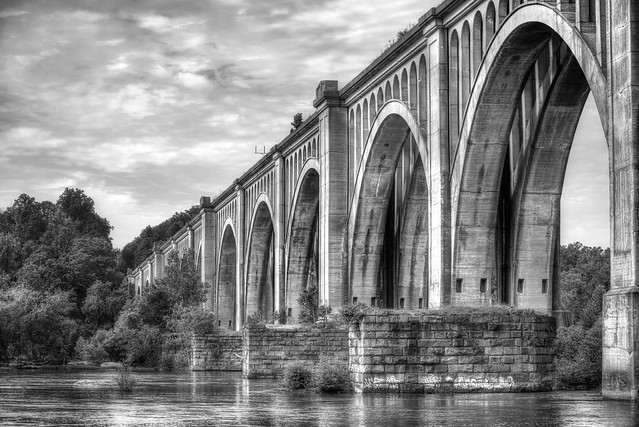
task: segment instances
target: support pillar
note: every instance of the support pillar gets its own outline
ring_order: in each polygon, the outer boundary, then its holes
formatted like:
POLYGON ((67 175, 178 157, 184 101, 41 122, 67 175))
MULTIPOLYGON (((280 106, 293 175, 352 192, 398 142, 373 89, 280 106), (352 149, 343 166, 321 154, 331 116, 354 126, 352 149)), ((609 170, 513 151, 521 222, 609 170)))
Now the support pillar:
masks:
POLYGON ((216 288, 216 263, 217 253, 219 249, 216 244, 216 228, 215 213, 213 209, 210 205, 210 197, 202 197, 200 200, 201 211, 202 249, 200 264, 201 281, 205 284, 206 296, 205 308, 216 312, 217 301, 216 288))
POLYGON ((603 378, 602 393, 604 398, 631 400, 637 400, 639 391, 639 290, 638 286, 639 274, 639 52, 639 4, 634 0, 616 0, 607 2, 608 36, 608 110, 609 129, 608 140, 612 158, 611 177, 611 231, 612 235, 611 262, 611 289, 604 297, 603 328, 603 378))
POLYGON ((236 182, 235 191, 236 191, 235 206, 235 215, 237 235, 236 236, 237 250, 236 261, 237 265, 236 276, 236 322, 236 330, 240 330, 244 324, 245 320, 246 296, 244 267, 245 247, 246 238, 245 233, 245 196, 244 189, 240 184, 236 182))
POLYGON ((319 223, 319 266, 318 271, 319 303, 336 307, 345 303, 347 284, 347 243, 344 238, 346 227, 348 192, 348 165, 347 110, 342 104, 339 94, 338 81, 321 81, 317 88, 314 105, 319 114, 319 150, 320 178, 319 223))
POLYGON ((285 204, 285 184, 284 161, 281 152, 277 151, 273 154, 274 170, 274 218, 273 222, 274 242, 274 274, 275 278, 274 289, 274 309, 275 313, 279 313, 286 306, 285 299, 285 288, 284 290, 285 279, 284 275, 285 269, 285 217, 286 213, 285 204))

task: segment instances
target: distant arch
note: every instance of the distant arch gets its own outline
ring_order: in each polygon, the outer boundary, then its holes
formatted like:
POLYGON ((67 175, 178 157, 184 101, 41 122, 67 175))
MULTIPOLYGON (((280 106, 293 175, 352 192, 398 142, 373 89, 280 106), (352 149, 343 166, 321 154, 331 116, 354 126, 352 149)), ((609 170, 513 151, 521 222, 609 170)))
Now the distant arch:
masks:
POLYGON ((275 309, 275 301, 276 297, 274 286, 274 256, 273 237, 274 231, 272 207, 266 196, 262 195, 257 199, 252 218, 249 237, 248 253, 246 265, 246 315, 259 314, 267 316, 272 315, 275 309))
POLYGON ((217 278, 216 305, 214 308, 219 327, 235 330, 237 325, 236 321, 237 305, 236 297, 237 275, 237 242, 232 222, 229 218, 225 223, 220 246, 217 278))

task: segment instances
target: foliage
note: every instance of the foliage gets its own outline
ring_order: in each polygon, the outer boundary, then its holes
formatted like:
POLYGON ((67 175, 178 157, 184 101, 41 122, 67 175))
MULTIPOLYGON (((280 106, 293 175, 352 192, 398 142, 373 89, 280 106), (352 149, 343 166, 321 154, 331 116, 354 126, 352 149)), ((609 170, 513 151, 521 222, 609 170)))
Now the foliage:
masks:
POLYGON ((348 391, 350 387, 350 375, 348 369, 344 364, 338 363, 335 359, 322 354, 320 356, 320 360, 314 371, 314 384, 317 391, 328 393, 332 393, 348 391))
POLYGON ((316 323, 319 313, 318 299, 319 293, 319 287, 315 284, 309 284, 300 294, 297 301, 300 307, 299 322, 302 323, 316 323))
POLYGON ((130 366, 124 365, 118 369, 114 382, 115 382, 120 391, 127 393, 132 391, 136 384, 136 381, 132 373, 130 366))
POLYGON ((175 213, 168 219, 154 227, 148 226, 142 230, 140 234, 131 242, 127 244, 122 248, 121 254, 123 269, 129 268, 133 269, 143 262, 147 257, 151 255, 154 243, 163 242, 167 240, 190 222, 201 209, 196 205, 184 211, 175 213))
POLYGON ((293 122, 291 122, 292 130, 291 128, 291 133, 298 129, 301 126, 303 122, 303 117, 302 113, 296 113, 293 118, 293 122))
POLYGON ((598 319, 592 327, 587 329, 581 326, 575 325, 568 327, 562 327, 558 328, 556 373, 558 383, 561 388, 567 388, 584 385, 589 388, 594 388, 599 386, 601 382, 602 370, 602 328, 601 319, 598 319))
POLYGON ((313 371, 305 364, 298 361, 287 366, 284 371, 282 382, 285 387, 289 389, 305 389, 313 387, 313 371))
POLYGON ((246 320, 246 324, 271 324, 280 322, 283 319, 285 319, 285 314, 283 309, 278 312, 265 313, 261 311, 258 311, 248 315, 246 320))
POLYGON ((23 285, 18 285, 4 290, 0 291, 0 356, 3 360, 22 359, 42 363, 61 363, 70 358, 73 352, 78 326, 76 322, 69 317, 74 305, 66 292, 50 293, 40 292, 29 288, 23 285))
POLYGON ((93 336, 88 339, 81 337, 78 340, 75 347, 75 352, 82 360, 93 364, 98 365, 108 360, 108 356, 104 344, 108 336, 107 330, 99 329, 93 336))
POLYGON ((359 324, 364 316, 369 312, 370 309, 371 308, 362 303, 358 303, 354 304, 347 304, 339 307, 338 311, 337 320, 343 323, 352 324, 359 324))
POLYGON ((557 354, 556 369, 558 384, 563 388, 579 386, 598 387, 601 383, 602 343, 602 306, 603 294, 610 288, 610 251, 597 247, 588 247, 578 242, 561 247, 561 298, 562 306, 573 313, 574 322, 573 326, 557 328, 557 354))

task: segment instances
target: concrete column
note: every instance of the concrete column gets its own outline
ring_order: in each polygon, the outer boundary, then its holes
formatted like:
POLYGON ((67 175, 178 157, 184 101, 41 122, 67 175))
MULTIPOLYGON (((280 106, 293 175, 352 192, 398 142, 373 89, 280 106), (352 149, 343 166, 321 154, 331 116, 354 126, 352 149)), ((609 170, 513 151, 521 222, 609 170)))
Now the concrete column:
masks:
POLYGON ((215 213, 213 209, 210 205, 210 197, 201 197, 200 202, 201 209, 202 251, 200 262, 201 280, 205 285, 207 291, 205 307, 212 311, 215 311, 217 298, 216 291, 217 254, 219 250, 216 240, 216 228, 215 213))
POLYGON ((285 264, 285 232, 286 226, 285 187, 285 181, 284 160, 280 151, 276 151, 273 156, 274 168, 274 217, 273 222, 274 242, 274 274, 275 278, 274 289, 274 312, 279 313, 281 309, 285 307, 285 264))
POLYGON ((429 256, 429 279, 427 300, 428 308, 435 308, 450 304, 451 248, 451 236, 450 185, 449 181, 450 165, 448 119, 448 49, 446 29, 436 26, 428 34, 429 41, 428 52, 428 76, 429 122, 427 127, 430 131, 427 144, 429 148, 430 157, 426 161, 430 162, 429 187, 430 191, 429 256))
POLYGON ((153 258, 154 260, 153 264, 154 270, 152 274, 154 280, 162 279, 164 270, 163 269, 163 253, 160 249, 158 244, 154 242, 153 249, 153 258))
POLYGON ((608 57, 609 131, 608 140, 612 156, 611 185, 612 242, 611 255, 611 289, 604 297, 603 324, 603 380, 602 393, 605 398, 637 400, 639 391, 639 289, 638 285, 639 275, 639 155, 639 4, 634 0, 615 0, 607 3, 608 35, 608 57))
POLYGON ((237 253, 236 260, 237 264, 236 279, 236 293, 237 297, 236 316, 236 329, 241 331, 245 318, 246 296, 245 284, 244 263, 245 252, 244 250, 247 237, 245 234, 245 192, 243 187, 236 180, 235 192, 236 190, 235 209, 235 216, 237 235, 237 253))
POLYGON ((339 94, 337 81, 321 81, 317 88, 314 105, 319 113, 319 148, 320 180, 319 221, 319 266, 318 271, 319 303, 336 307, 345 303, 348 296, 346 290, 348 285, 347 262, 347 242, 344 238, 346 227, 348 192, 348 161, 347 110, 342 104, 339 94))

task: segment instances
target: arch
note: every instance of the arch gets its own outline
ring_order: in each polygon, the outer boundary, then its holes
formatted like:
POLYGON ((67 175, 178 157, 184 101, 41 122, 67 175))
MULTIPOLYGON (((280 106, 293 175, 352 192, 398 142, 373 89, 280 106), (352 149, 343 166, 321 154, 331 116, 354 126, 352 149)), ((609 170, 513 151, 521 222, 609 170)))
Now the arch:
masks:
POLYGON ((303 148, 303 150, 302 163, 306 161, 307 157, 307 149, 305 145, 303 148))
POLYGON ((506 19, 510 11, 509 0, 500 0, 499 5, 499 18, 498 25, 501 25, 506 19))
POLYGON ((465 21, 462 29, 461 44, 461 65, 460 69, 461 81, 461 110, 465 112, 470 94, 472 76, 471 75, 471 50, 470 27, 467 21, 465 21))
POLYGON ((355 148, 355 165, 359 164, 361 156, 362 148, 362 117, 361 108, 358 103, 356 110, 355 129, 355 139, 356 143, 355 148))
POLYGON ((314 138, 313 137, 312 144, 312 155, 315 159, 316 158, 318 157, 317 144, 317 140, 314 138))
POLYGON ((486 33, 485 31, 486 46, 490 41, 495 34, 496 26, 496 13, 493 1, 489 2, 487 7, 485 21, 486 19, 486 33))
POLYGON ((298 299, 301 292, 309 286, 318 286, 319 236, 319 182, 318 163, 310 160, 305 166, 301 175, 300 183, 294 197, 289 218, 287 245, 287 259, 285 294, 287 313, 287 323, 297 323, 296 320, 300 314, 298 299))
POLYGON ((378 89, 377 98, 377 111, 379 111, 382 107, 384 103, 384 94, 381 87, 378 89))
POLYGON ((356 147, 355 138, 355 114, 352 108, 349 115, 349 155, 352 160, 351 168, 354 172, 356 168, 355 151, 356 147))
POLYGON ((396 74, 393 79, 392 95, 391 98, 393 99, 397 99, 397 100, 401 99, 400 86, 399 78, 396 74))
POLYGON ((401 78, 401 91, 400 95, 403 102, 408 103, 409 101, 409 92, 408 75, 406 70, 405 67, 402 71, 401 78))
POLYGON ((409 107, 414 114, 418 113, 417 112, 417 68, 415 62, 411 62, 410 70, 409 87, 409 107))
POLYGON ((473 25, 473 38, 472 42, 473 46, 473 75, 476 75, 479 69, 483 55, 484 43, 483 36, 484 32, 483 27, 483 19, 481 14, 478 10, 475 15, 473 25))
POLYGON ((418 115, 420 127, 425 134, 427 134, 428 118, 428 85, 427 68, 425 55, 421 55, 419 63, 418 86, 418 107, 419 113, 418 115))
POLYGON ((216 306, 214 309, 218 322, 218 326, 234 330, 237 328, 236 321, 237 304, 236 295, 237 273, 237 243, 235 231, 231 220, 227 219, 225 223, 221 241, 218 259, 217 289, 216 293, 217 297, 216 306))
POLYGON ((376 116, 377 111, 376 108, 376 100, 374 92, 371 96, 369 105, 370 107, 369 115, 371 124, 373 122, 376 116))
POLYGON ((249 238, 246 267, 246 294, 245 312, 247 316, 257 313, 265 316, 272 315, 275 309, 276 296, 274 286, 274 256, 273 239, 274 231, 272 207, 266 195, 261 195, 256 202, 252 217, 249 238))
POLYGON ((350 227, 348 231, 350 275, 348 294, 349 298, 358 298, 359 302, 373 302, 375 298, 384 298, 383 291, 376 286, 380 283, 379 271, 381 260, 386 218, 398 160, 405 143, 414 138, 418 153, 422 158, 426 158, 426 137, 421 133, 416 119, 402 102, 393 100, 386 103, 379 112, 372 127, 356 180, 348 223, 350 227))
MULTIPOLYGON (((383 99, 385 99, 385 101, 389 101, 389 100, 393 99, 393 94, 390 81, 387 81, 385 87, 385 93, 383 99)), ((381 107, 377 109, 381 109, 381 107)))
POLYGON ((362 111, 363 109, 363 120, 362 127, 363 141, 366 141, 369 131, 369 113, 368 100, 364 98, 363 106, 362 111))
POLYGON ((459 82, 460 84, 459 61, 459 43, 457 30, 452 33, 450 42, 449 65, 449 138, 450 152, 453 153, 455 149, 459 136, 460 123, 460 105, 459 101, 460 97, 459 82))
MULTIPOLYGON (((491 303, 495 295, 478 296, 481 280, 494 280, 487 288, 495 290, 495 283, 501 279, 504 283, 496 287, 497 294, 503 286, 501 299, 516 304, 522 300, 512 292, 516 269, 504 267, 500 272, 500 264, 509 265, 518 260, 500 260, 498 253, 512 255, 517 245, 513 238, 503 234, 503 230, 510 229, 516 234, 518 228, 532 220, 529 214, 534 204, 536 210, 556 210, 555 202, 563 181, 567 152, 555 150, 569 150, 565 137, 571 140, 585 100, 586 87, 591 89, 602 119, 605 134, 607 134, 605 84, 603 73, 591 51, 581 36, 564 17, 545 4, 532 3, 519 6, 501 26, 486 53, 466 115, 451 175, 451 185, 453 221, 453 280, 463 280, 465 290, 459 294, 451 292, 451 301, 455 304, 491 303), (527 167, 518 172, 517 186, 512 193, 504 195, 504 191, 511 191, 506 185, 514 180, 503 173, 510 170, 507 153, 512 120, 518 108, 523 84, 529 76, 531 68, 546 45, 550 40, 563 40, 574 56, 574 64, 566 63, 561 65, 556 83, 548 97, 537 129, 539 133, 527 167), (510 215, 499 206, 516 206, 510 215), (556 165, 556 169, 547 168, 541 159, 556 165), (555 119, 555 129, 547 128, 555 119), (535 22, 530 21, 530 16, 535 16, 535 22)), ((551 279, 549 270, 553 264, 549 258, 554 252, 553 229, 547 228, 543 241, 536 241, 543 250, 533 255, 536 268, 546 265, 545 278, 551 279)), ((527 300, 541 309, 539 301, 527 300)), ((551 291, 557 295, 558 287, 553 287, 551 291)), ((552 217, 545 218, 552 223, 552 217)))

